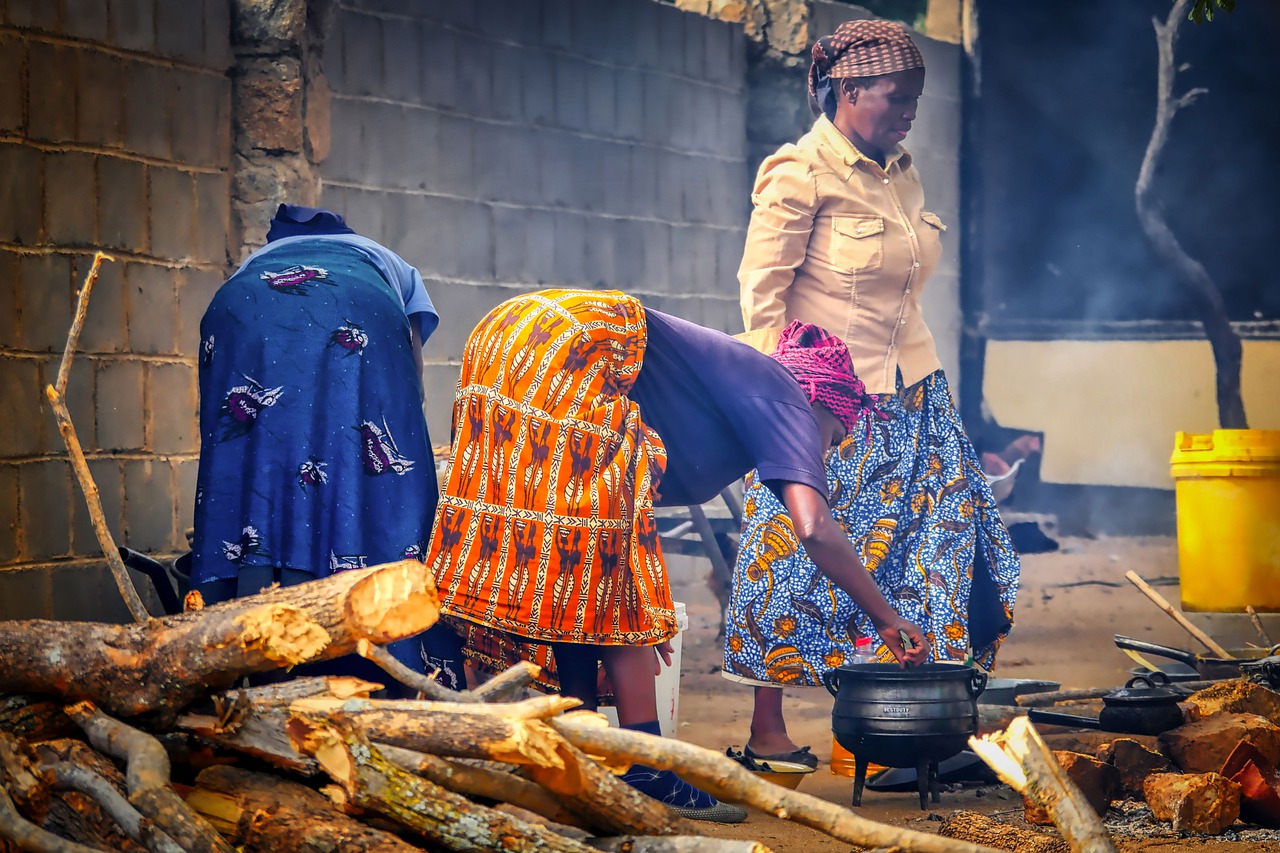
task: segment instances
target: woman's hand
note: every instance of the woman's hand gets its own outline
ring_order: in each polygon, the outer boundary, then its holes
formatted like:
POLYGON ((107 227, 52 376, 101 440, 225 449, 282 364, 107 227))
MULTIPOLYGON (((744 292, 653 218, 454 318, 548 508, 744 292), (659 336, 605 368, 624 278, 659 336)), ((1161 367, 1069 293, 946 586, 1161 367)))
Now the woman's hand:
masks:
POLYGON ((660 676, 663 664, 669 668, 672 664, 672 658, 674 651, 670 641, 665 641, 655 646, 656 656, 654 662, 654 673, 655 677, 660 676))
POLYGON ((907 620, 898 617, 886 623, 877 626, 877 633, 901 664, 922 664, 927 662, 931 650, 928 642, 920 628, 907 620), (904 634, 910 639, 911 649, 906 648, 903 639, 904 634))

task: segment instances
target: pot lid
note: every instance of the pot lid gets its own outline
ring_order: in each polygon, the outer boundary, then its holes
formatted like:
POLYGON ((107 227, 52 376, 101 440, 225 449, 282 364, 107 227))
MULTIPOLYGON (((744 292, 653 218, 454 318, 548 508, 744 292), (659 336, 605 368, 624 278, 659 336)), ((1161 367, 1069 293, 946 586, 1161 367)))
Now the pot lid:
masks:
POLYGON ((1104 698, 1105 706, 1120 705, 1134 705, 1167 704, 1176 703, 1182 695, 1168 687, 1169 680, 1165 674, 1157 671, 1146 675, 1135 676, 1127 681, 1124 687, 1107 694, 1104 698))

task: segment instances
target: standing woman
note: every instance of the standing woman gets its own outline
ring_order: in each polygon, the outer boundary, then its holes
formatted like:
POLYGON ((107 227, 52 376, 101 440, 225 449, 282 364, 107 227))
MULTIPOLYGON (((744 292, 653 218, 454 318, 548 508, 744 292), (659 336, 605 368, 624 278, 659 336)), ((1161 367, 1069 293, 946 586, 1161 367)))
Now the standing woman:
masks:
MULTIPOLYGON (((828 508, 822 456, 857 418, 848 353, 842 342, 801 323, 788 330, 777 360, 727 336, 645 307, 617 291, 548 290, 517 297, 498 306, 478 324, 466 344, 454 414, 453 459, 440 503, 429 558, 440 591, 442 612, 463 637, 465 656, 485 670, 496 671, 523 657, 544 666, 545 686, 580 699, 588 709, 596 708, 598 664, 602 661, 614 689, 621 726, 659 734, 654 683, 656 654, 676 633, 673 604, 653 511, 654 506, 702 504, 752 469, 795 521, 795 532, 826 576, 864 609, 894 655, 921 662, 928 652, 918 627, 900 618, 874 585, 828 508), (905 652, 901 635, 912 637, 915 649, 905 652)), ((729 822, 746 818, 743 810, 720 803, 672 775, 637 766, 625 777, 633 786, 694 818, 729 822)))
MULTIPOLYGON (((424 555, 437 499, 436 477, 422 404, 420 349, 439 321, 419 273, 389 249, 352 231, 339 215, 323 210, 282 204, 272 221, 267 240, 217 292, 202 319, 199 367, 201 450, 195 503, 192 580, 208 603, 254 594, 273 583, 293 585, 344 570, 424 555)), ((418 672, 424 670, 417 639, 391 644, 390 651, 418 672)))
MULTIPOLYGON (((926 208, 919 177, 902 143, 913 123, 926 76, 922 56, 903 26, 882 20, 847 21, 814 45, 808 87, 817 120, 810 132, 763 161, 753 193, 754 207, 739 275, 745 329, 760 334, 798 319, 830 329, 847 343, 855 368, 877 410, 829 456, 827 475, 832 510, 881 590, 900 612, 923 627, 938 659, 963 660, 969 655, 988 668, 1009 628, 1021 568, 972 445, 960 421, 920 306, 920 291, 940 258, 943 222, 926 208)), ((817 762, 788 737, 782 713, 781 685, 820 686, 822 674, 850 660, 858 636, 877 637, 863 610, 822 575, 788 530, 785 507, 755 478, 745 494, 744 530, 727 623, 724 675, 757 687, 748 755, 817 762)))

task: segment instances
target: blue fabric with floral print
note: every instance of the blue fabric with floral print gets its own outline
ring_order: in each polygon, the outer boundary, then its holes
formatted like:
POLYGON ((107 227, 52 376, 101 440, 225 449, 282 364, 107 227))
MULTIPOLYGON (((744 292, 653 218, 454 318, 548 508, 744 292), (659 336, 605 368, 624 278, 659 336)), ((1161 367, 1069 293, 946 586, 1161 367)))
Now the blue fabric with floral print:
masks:
POLYGON ((256 255, 219 289, 202 319, 199 362, 201 453, 196 495, 192 579, 195 584, 234 579, 245 566, 300 570, 317 576, 425 554, 437 498, 436 478, 403 299, 365 252, 340 240, 316 239, 291 242, 256 255))
MULTIPOLYGON (((881 417, 871 419, 827 456, 827 476, 833 516, 842 525, 884 596, 903 617, 918 624, 927 635, 937 660, 964 660, 969 653, 988 669, 1010 627, 1021 567, 973 447, 963 429, 943 373, 938 371, 911 387, 874 398, 881 417)), ((851 661, 858 636, 873 637, 881 660, 893 661, 865 613, 817 569, 798 541, 784 508, 773 492, 749 476, 744 497, 744 527, 726 622, 724 675, 736 681, 803 686, 821 686, 823 673, 851 661)))

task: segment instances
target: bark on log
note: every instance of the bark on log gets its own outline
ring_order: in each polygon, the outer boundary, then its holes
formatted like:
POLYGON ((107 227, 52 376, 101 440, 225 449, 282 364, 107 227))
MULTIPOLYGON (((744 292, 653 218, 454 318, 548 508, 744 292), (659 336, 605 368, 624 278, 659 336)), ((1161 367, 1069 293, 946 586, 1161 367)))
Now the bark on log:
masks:
POLYGON ((582 822, 543 788, 528 780, 510 773, 453 761, 383 743, 375 743, 386 758, 404 769, 456 793, 471 797, 478 797, 516 806, 560 824, 580 826, 582 822))
POLYGON ((328 853, 339 850, 349 853, 411 853, 418 849, 392 834, 369 826, 344 814, 323 796, 301 784, 232 767, 214 767, 201 771, 196 780, 197 786, 187 795, 187 804, 203 816, 237 846, 251 853, 328 853))
POLYGON ((523 768, 525 775, 555 795, 569 810, 578 815, 591 826, 608 833, 662 836, 697 834, 696 828, 688 821, 657 801, 635 790, 560 736, 548 730, 559 743, 557 750, 563 769, 530 765, 523 768))
POLYGON ((431 676, 416 672, 403 664, 382 647, 363 640, 357 644, 356 653, 376 664, 400 683, 418 692, 425 698, 433 701, 480 702, 496 702, 515 695, 516 691, 532 683, 541 669, 535 665, 523 661, 492 678, 476 690, 455 691, 443 686, 431 676))
POLYGON ((327 773, 345 789, 352 804, 387 815, 424 836, 430 843, 457 851, 545 851, 549 853, 592 853, 592 848, 539 827, 519 821, 494 810, 479 806, 422 778, 401 769, 382 756, 351 720, 294 717, 290 725, 298 748, 313 754, 327 773))
POLYGON ((6 789, 17 807, 26 818, 36 824, 42 823, 46 815, 51 793, 51 781, 39 768, 38 756, 26 742, 0 733, 0 784, 6 789))
MULTIPOLYGON (((146 848, 125 834, 117 820, 93 798, 72 789, 64 789, 59 768, 69 765, 94 775, 99 784, 124 803, 125 807, 137 815, 124 797, 125 789, 124 777, 114 763, 82 741, 66 738, 41 743, 35 746, 42 771, 48 770, 55 788, 42 828, 64 839, 101 849, 130 853, 142 853, 146 848)), ((147 821, 147 825, 154 831, 159 832, 147 821)), ((62 713, 59 706, 59 715, 70 722, 62 713)))
POLYGON ((0 695, 0 732, 5 732, 30 742, 42 741, 66 736, 78 732, 77 726, 63 713, 64 702, 45 695, 22 693, 0 695))
MULTIPOLYGON (((757 841, 721 839, 697 835, 689 836, 625 836, 595 837, 575 827, 547 820, 545 817, 509 803, 502 803, 493 807, 497 810, 526 822, 543 825, 557 833, 589 845, 598 850, 611 851, 615 853, 771 853, 770 849, 757 841)), ((891 853, 885 849, 879 853, 891 853)))
POLYGON ((944 819, 939 829, 940 835, 959 840, 985 844, 1015 853, 1067 853, 1068 845, 1061 838, 1010 825, 985 815, 967 811, 956 811, 944 819))
POLYGON ((15 843, 19 849, 33 853, 102 853, 98 849, 60 838, 32 823, 22 816, 2 785, 0 785, 0 841, 7 839, 15 843))
POLYGON ((990 766, 1004 782, 1046 810, 1072 850, 1078 853, 1117 853, 1117 849, 1096 812, 1056 760, 1028 719, 1020 718, 1013 721, 1005 732, 969 740, 970 748, 990 766))
POLYGON ((292 713, 321 717, 340 713, 354 721, 369 739, 437 756, 488 759, 523 765, 534 764, 562 769, 563 763, 557 752, 558 740, 553 733, 529 722, 577 705, 576 700, 548 696, 519 703, 482 705, 381 700, 350 700, 343 702, 321 699, 302 700, 291 705, 292 713))
POLYGON ((127 765, 126 776, 130 802, 137 810, 150 819, 187 853, 233 853, 232 849, 207 822, 192 812, 170 787, 170 769, 168 755, 155 738, 109 717, 86 701, 67 708, 66 713, 84 730, 90 741, 100 751, 126 761, 127 765))
POLYGON ((279 588, 195 611, 133 625, 45 621, 0 622, 0 690, 50 693, 72 700, 89 700, 118 716, 127 717, 158 711, 167 719, 199 695, 229 686, 244 675, 277 669, 310 660, 328 659, 351 653, 360 638, 383 643, 415 635, 435 623, 439 601, 428 568, 414 559, 364 569, 347 571, 296 586, 279 588))
POLYGON ((232 749, 265 761, 275 766, 307 776, 316 775, 320 771, 314 760, 295 750, 285 730, 289 704, 294 701, 322 696, 340 701, 350 698, 366 698, 370 692, 381 689, 382 685, 350 677, 331 676, 303 678, 263 686, 230 691, 212 697, 213 708, 210 713, 188 713, 179 717, 176 724, 223 748, 232 749))
POLYGON ((609 728, 598 714, 576 713, 552 720, 548 723, 571 743, 590 755, 606 755, 613 759, 672 770, 692 784, 723 800, 744 803, 780 817, 814 828, 840 840, 864 847, 895 847, 903 853, 998 853, 993 848, 945 839, 932 835, 877 823, 857 816, 844 807, 761 780, 737 763, 720 753, 685 743, 628 730, 609 728))
MULTIPOLYGON (((155 853, 185 853, 182 849, 148 819, 144 817, 104 778, 88 768, 67 762, 43 765, 52 776, 56 787, 65 792, 74 792, 95 803, 98 811, 106 816, 132 841, 155 853)), ((74 801, 62 800, 73 808, 74 801)), ((123 849, 112 844, 112 849, 123 849)), ((44 825, 49 829, 49 820, 44 825)))

